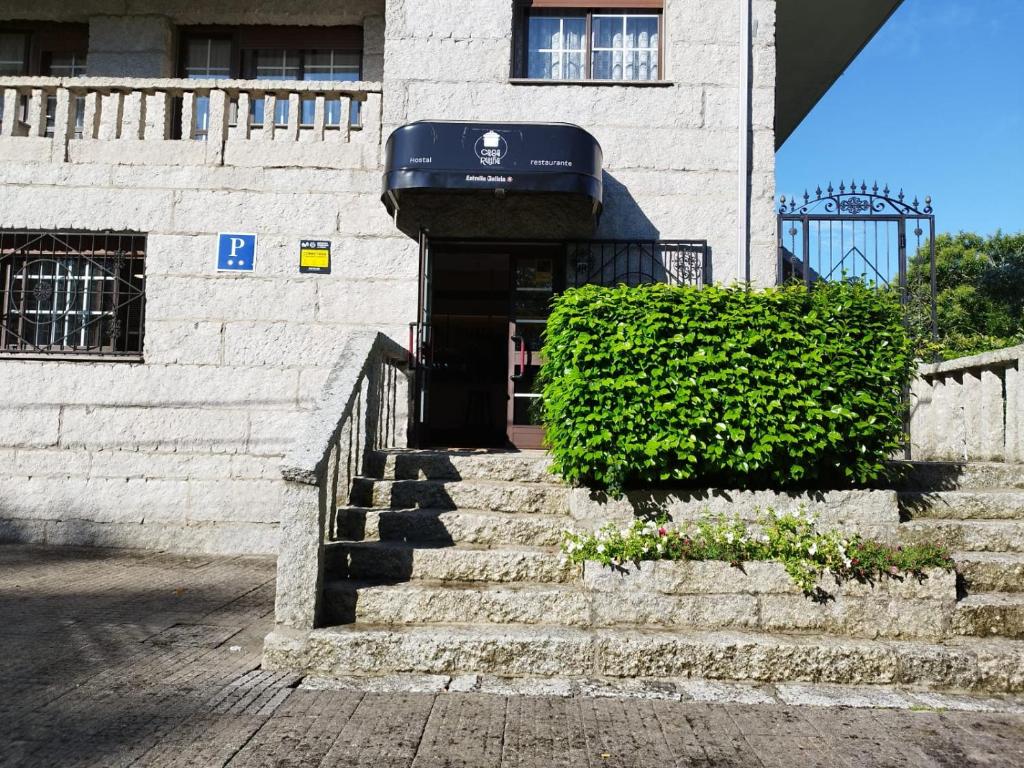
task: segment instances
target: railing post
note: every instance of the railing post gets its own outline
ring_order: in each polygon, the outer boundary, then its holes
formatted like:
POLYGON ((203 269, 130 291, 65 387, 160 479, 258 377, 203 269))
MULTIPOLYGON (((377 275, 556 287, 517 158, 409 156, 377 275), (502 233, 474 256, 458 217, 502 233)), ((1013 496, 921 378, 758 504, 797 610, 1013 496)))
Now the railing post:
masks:
POLYGON ((4 117, 2 126, 3 136, 10 137, 17 136, 19 96, 20 94, 16 88, 8 88, 4 90, 3 113, 4 117))
POLYGON ((133 90, 123 96, 120 139, 141 140, 143 136, 144 94, 138 90, 133 90))
POLYGON ((226 94, 223 90, 217 89, 209 92, 209 109, 206 148, 207 160, 217 165, 221 165, 223 158, 223 148, 227 127, 227 101, 226 94))
POLYGON ((320 477, 316 485, 294 482, 287 483, 283 496, 284 507, 280 526, 281 534, 278 553, 275 616, 277 624, 297 629, 312 629, 317 625, 323 588, 325 547, 324 540, 324 526, 329 502, 333 504, 333 494, 329 493, 327 477, 320 477))
POLYGON ((121 126, 122 112, 122 94, 116 90, 102 94, 101 99, 98 135, 99 140, 112 140, 118 138, 121 126))
POLYGON ((326 104, 324 94, 319 94, 315 97, 314 108, 314 117, 312 135, 311 139, 315 142, 321 142, 324 138, 326 111, 326 104))
POLYGON ((263 120, 262 124, 261 139, 267 141, 273 140, 276 123, 275 115, 276 111, 276 94, 272 93, 265 93, 263 98, 264 102, 263 120))
POLYGON ((95 91, 89 91, 84 95, 83 118, 83 134, 82 138, 85 140, 92 140, 96 138, 97 134, 97 123, 100 113, 100 94, 95 91))
POLYGON ((186 91, 182 96, 182 101, 180 131, 181 139, 187 141, 194 138, 194 117, 195 99, 196 95, 194 91, 186 91))
POLYGON ((288 95, 288 115, 286 128, 284 134, 284 138, 289 141, 298 141, 300 118, 300 96, 298 92, 293 92, 288 95))
POLYGON ((47 95, 45 91, 39 88, 33 88, 31 93, 28 104, 26 120, 28 128, 28 135, 32 137, 44 137, 46 132, 47 102, 47 95))
POLYGON ((60 87, 56 91, 56 101, 55 108, 52 159, 62 162, 67 160, 68 143, 73 133, 73 125, 74 117, 71 105, 73 96, 67 88, 60 87))
POLYGON ((148 141, 159 141, 166 140, 168 136, 168 106, 169 96, 167 92, 160 91, 145 95, 145 118, 143 138, 148 141))
POLYGON ((248 140, 250 136, 251 104, 251 98, 249 93, 245 91, 241 91, 238 95, 236 117, 236 123, 229 138, 231 140, 248 140))

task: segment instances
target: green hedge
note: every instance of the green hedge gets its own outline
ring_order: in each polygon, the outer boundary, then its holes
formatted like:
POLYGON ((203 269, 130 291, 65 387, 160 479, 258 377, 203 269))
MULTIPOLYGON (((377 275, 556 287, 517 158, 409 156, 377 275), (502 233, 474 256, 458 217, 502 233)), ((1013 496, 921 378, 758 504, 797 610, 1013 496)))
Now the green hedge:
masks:
POLYGON ((585 286, 557 297, 547 328, 543 370, 543 417, 555 470, 569 482, 613 490, 654 485, 694 485, 719 487, 832 488, 870 483, 884 473, 887 459, 902 445, 904 430, 903 390, 909 381, 914 360, 897 299, 857 283, 822 284, 809 291, 800 286, 754 291, 740 287, 700 289, 660 285, 608 288, 585 286))

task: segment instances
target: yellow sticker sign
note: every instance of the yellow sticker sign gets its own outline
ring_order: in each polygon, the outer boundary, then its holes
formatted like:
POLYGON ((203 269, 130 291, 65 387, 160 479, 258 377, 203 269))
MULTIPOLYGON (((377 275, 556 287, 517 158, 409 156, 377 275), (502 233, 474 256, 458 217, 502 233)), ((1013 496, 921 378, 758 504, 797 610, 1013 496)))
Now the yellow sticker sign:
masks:
POLYGON ((300 240, 299 269, 301 273, 310 273, 331 274, 331 242, 322 240, 300 240))

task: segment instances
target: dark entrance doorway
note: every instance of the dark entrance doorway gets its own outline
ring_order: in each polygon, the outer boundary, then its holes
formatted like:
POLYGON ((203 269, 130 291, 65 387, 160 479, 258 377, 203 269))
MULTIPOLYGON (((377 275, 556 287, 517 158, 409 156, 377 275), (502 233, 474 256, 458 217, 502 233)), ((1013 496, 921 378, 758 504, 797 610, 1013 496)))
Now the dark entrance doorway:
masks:
POLYGON ((420 447, 450 447, 534 449, 543 447, 538 378, 544 334, 553 296, 565 289, 590 284, 613 286, 662 282, 674 285, 702 286, 709 276, 709 251, 705 241, 662 240, 509 241, 433 240, 421 232, 418 319, 410 328, 409 346, 415 369, 414 444, 420 447))
POLYGON ((543 435, 537 416, 538 399, 537 384, 543 333, 553 294, 561 289, 564 246, 556 243, 490 243, 430 241, 426 254, 421 299, 424 327, 421 331, 424 360, 418 418, 420 444, 433 446, 541 448, 543 435))

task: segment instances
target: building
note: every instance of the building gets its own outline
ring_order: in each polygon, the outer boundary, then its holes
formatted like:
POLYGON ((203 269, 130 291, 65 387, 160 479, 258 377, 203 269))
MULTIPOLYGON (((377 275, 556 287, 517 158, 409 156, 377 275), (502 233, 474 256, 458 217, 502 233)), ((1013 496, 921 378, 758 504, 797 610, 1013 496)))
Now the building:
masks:
POLYGON ((432 359, 431 377, 410 417, 417 441, 448 445, 535 444, 528 411, 537 339, 548 297, 568 284, 619 279, 772 283, 775 278, 774 152, 899 3, 895 0, 827 4, 816 0, 507 0, 196 2, 177 0, 9 0, 0 9, 0 260, 2 295, 0 382, 8 403, 0 413, 0 535, 3 539, 246 553, 276 552, 282 495, 281 458, 297 438, 297 424, 319 399, 351 329, 378 331, 432 359))

